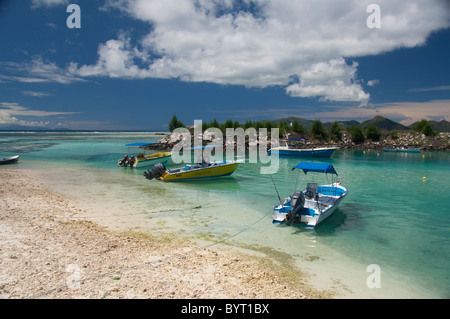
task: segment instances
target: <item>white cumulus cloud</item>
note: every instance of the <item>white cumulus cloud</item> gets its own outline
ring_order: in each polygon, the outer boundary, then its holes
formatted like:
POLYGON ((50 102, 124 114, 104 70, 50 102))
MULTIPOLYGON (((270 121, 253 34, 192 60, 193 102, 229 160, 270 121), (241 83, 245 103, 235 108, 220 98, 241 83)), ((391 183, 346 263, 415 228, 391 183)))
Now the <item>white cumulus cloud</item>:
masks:
POLYGON ((319 62, 299 72, 300 83, 296 83, 291 85, 286 88, 286 92, 292 96, 303 97, 318 97, 323 101, 357 101, 364 105, 367 104, 370 96, 364 92, 361 86, 356 80, 356 74, 357 62, 350 66, 346 64, 343 58, 339 58, 325 62, 319 62))
POLYGON ((32 0, 32 6, 33 8, 44 7, 50 7, 64 4, 68 5, 68 0, 32 0))
POLYGON ((111 39, 99 45, 97 63, 90 65, 70 64, 70 73, 79 76, 107 76, 117 78, 177 78, 184 81, 242 85, 250 87, 284 86, 289 95, 303 97, 317 97, 325 101, 351 101, 366 104, 370 97, 364 90, 357 75, 357 65, 350 57, 374 55, 404 47, 423 45, 431 32, 449 26, 448 9, 443 0, 416 0, 408 1, 378 0, 377 3, 381 9, 381 29, 367 28, 367 6, 373 1, 348 0, 169 0, 108 0, 104 8, 111 10, 120 10, 131 18, 148 23, 148 34, 136 40, 122 33, 115 39, 111 39), (292 84, 292 78, 299 79, 292 84))

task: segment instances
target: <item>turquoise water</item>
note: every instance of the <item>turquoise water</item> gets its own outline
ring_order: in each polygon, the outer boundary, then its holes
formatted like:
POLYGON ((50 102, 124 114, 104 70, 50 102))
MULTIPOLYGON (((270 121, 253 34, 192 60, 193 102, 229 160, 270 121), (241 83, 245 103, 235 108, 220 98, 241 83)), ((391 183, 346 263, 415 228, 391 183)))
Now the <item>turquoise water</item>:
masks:
MULTIPOLYGON (((0 132, 0 157, 17 154, 22 155, 20 164, 0 168, 53 169, 70 169, 80 173, 55 180, 60 190, 82 194, 85 198, 109 203, 112 209, 116 200, 124 215, 116 218, 134 219, 142 231, 156 231, 167 222, 186 236, 210 236, 215 241, 225 240, 229 243, 259 249, 263 247, 286 253, 297 258, 301 265, 324 274, 329 270, 335 282, 339 281, 354 293, 353 297, 450 298, 450 292, 450 198, 447 193, 450 188, 450 156, 447 152, 388 153, 372 150, 339 150, 328 160, 308 159, 317 162, 332 162, 350 192, 332 216, 313 230, 307 230, 303 227, 274 226, 271 221, 271 210, 278 200, 270 175, 260 175, 260 164, 241 164, 234 174, 217 182, 163 183, 143 178, 144 169, 131 169, 117 168, 117 159, 132 152, 124 144, 138 142, 154 142, 162 136, 149 133, 119 132, 0 132), (375 263, 381 267, 381 289, 368 289, 365 280, 369 274, 365 267, 375 263), (76 187, 88 183, 93 188, 85 190, 76 187), (315 262, 306 262, 307 257, 314 257, 315 262)), ((289 196, 300 176, 290 169, 302 159, 280 157, 280 167, 273 180, 281 197, 289 196)), ((316 181, 323 181, 318 175, 316 181)))

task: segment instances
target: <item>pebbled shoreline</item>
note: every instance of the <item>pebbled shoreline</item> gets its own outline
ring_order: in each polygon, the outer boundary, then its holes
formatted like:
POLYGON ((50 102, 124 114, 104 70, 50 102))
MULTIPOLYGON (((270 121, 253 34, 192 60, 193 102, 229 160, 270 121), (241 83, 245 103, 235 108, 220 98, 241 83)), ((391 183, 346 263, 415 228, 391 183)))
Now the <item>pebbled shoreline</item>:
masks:
POLYGON ((168 243, 138 234, 113 232, 91 222, 78 217, 80 209, 74 201, 57 193, 49 191, 37 178, 32 170, 0 169, 0 184, 2 191, 0 199, 0 299, 66 299, 70 298, 105 299, 125 298, 130 299, 202 299, 206 298, 227 299, 279 299, 330 298, 334 295, 329 291, 318 291, 311 288, 305 275, 300 272, 293 274, 291 269, 273 266, 278 262, 269 258, 245 254, 227 247, 203 248, 193 245, 168 243))

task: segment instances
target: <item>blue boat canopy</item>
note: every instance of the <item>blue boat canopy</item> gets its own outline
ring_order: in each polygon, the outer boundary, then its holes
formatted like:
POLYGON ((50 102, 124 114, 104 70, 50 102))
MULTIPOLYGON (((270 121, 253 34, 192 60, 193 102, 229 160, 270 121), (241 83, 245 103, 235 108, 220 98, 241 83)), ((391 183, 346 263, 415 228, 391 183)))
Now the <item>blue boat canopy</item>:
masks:
POLYGON ((331 163, 317 163, 305 162, 301 162, 301 163, 293 167, 292 170, 297 169, 302 169, 305 174, 309 172, 329 173, 338 175, 336 171, 331 163))
POLYGON ((149 145, 160 144, 162 143, 130 143, 132 144, 127 144, 124 146, 144 146, 149 145))

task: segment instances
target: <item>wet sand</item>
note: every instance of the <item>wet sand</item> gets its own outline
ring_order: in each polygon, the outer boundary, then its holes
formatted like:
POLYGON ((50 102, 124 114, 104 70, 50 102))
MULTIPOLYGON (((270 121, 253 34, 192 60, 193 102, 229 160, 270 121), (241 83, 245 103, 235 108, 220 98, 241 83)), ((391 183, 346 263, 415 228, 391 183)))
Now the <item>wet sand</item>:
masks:
POLYGON ((116 298, 163 299, 209 298, 228 299, 280 299, 329 298, 334 296, 328 291, 317 291, 309 285, 307 276, 274 259, 252 254, 223 245, 212 248, 205 248, 172 240, 166 240, 146 234, 113 231, 80 217, 80 211, 87 209, 72 199, 48 189, 33 170, 0 168, 0 195, 0 298, 16 299, 33 298, 60 299, 65 298, 112 299, 116 298))

